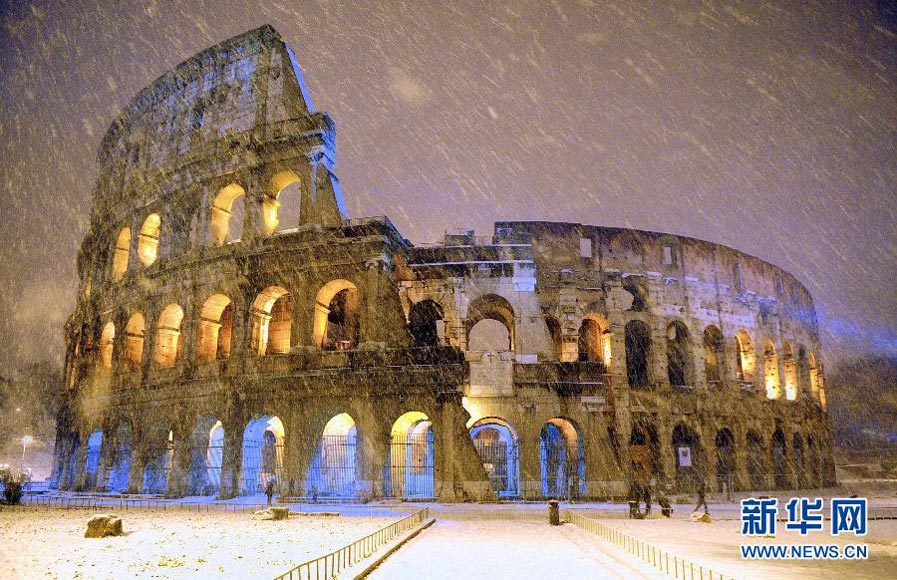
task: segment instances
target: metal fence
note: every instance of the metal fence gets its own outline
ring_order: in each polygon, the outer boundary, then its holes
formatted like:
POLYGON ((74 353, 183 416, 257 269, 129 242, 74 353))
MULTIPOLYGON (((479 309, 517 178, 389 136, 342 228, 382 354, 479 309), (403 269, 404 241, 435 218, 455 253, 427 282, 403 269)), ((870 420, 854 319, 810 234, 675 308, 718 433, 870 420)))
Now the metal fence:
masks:
POLYGON ((336 577, 342 571, 350 567, 371 555, 377 548, 390 541, 400 534, 427 520, 429 516, 429 508, 425 508, 384 527, 348 545, 322 556, 303 563, 274 579, 277 580, 329 580, 336 577))
POLYGON ((563 515, 564 520, 572 523, 580 528, 593 533, 619 547, 657 569, 678 579, 699 580, 723 580, 727 578, 721 573, 686 559, 610 527, 596 520, 586 517, 571 510, 564 510, 563 515))

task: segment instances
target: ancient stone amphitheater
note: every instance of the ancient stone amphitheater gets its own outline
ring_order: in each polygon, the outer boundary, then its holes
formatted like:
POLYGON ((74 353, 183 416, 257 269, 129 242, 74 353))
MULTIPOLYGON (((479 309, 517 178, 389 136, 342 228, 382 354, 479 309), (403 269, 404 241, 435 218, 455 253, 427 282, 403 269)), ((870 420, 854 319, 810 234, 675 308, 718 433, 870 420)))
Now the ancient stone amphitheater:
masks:
POLYGON ((60 489, 231 496, 260 492, 273 480, 279 494, 317 498, 434 498, 445 501, 515 498, 620 496, 632 481, 688 490, 702 477, 711 488, 736 490, 814 487, 832 483, 834 471, 816 319, 810 295, 795 278, 778 267, 724 246, 681 236, 577 223, 498 222, 491 237, 464 231, 447 232, 439 244, 414 245, 386 217, 348 218, 335 172, 335 125, 329 115, 314 110, 292 51, 273 28, 265 26, 213 46, 180 64, 135 96, 102 140, 90 227, 77 258, 80 283, 76 309, 65 326, 67 396, 59 418, 54 478, 60 489))

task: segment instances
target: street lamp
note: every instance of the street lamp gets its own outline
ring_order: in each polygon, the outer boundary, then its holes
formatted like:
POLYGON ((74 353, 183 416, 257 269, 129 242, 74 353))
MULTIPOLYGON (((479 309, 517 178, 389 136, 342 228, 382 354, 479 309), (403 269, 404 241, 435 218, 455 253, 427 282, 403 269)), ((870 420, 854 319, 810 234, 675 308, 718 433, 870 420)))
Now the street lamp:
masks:
POLYGON ((22 459, 21 464, 21 470, 23 474, 25 471, 25 456, 27 445, 33 442, 33 437, 29 435, 25 434, 22 439, 23 447, 22 459))

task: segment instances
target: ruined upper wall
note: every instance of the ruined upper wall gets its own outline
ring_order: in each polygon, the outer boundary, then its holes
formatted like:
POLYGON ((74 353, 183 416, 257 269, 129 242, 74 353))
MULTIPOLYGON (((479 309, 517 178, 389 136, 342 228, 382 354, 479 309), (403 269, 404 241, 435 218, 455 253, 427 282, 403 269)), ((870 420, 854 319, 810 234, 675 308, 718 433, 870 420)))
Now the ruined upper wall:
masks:
POLYGON ((170 182, 178 181, 170 172, 204 157, 204 153, 220 154, 221 144, 233 140, 235 146, 245 144, 247 137, 260 142, 272 136, 266 128, 290 120, 308 121, 311 129, 321 129, 332 134, 332 124, 315 113, 300 71, 291 49, 271 26, 265 25, 201 51, 166 73, 135 96, 111 125, 102 142, 98 154, 101 170, 96 193, 97 205, 117 199, 143 196, 143 186, 152 182, 154 173, 169 172, 170 182))

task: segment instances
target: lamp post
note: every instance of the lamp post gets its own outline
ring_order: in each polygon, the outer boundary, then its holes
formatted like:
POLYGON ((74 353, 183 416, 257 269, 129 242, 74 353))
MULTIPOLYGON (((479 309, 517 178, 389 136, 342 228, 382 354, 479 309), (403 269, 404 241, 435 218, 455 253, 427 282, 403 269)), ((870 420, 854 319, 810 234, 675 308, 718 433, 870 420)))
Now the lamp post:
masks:
POLYGON ((23 446, 23 450, 21 464, 21 471, 24 475, 25 469, 25 456, 27 445, 33 442, 33 437, 29 435, 25 434, 22 439, 23 446))

